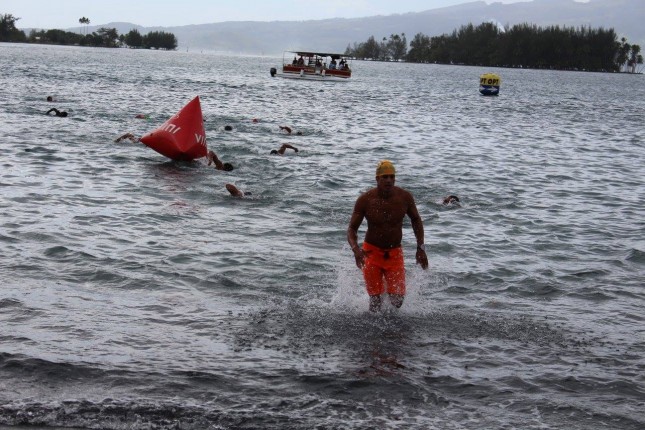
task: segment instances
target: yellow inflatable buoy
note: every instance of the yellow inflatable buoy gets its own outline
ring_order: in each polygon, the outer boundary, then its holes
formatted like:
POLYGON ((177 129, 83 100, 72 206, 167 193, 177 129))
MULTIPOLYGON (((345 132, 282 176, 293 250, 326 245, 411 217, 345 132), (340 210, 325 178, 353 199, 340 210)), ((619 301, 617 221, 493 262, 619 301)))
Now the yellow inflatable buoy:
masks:
POLYGON ((501 79, 498 74, 488 73, 480 76, 480 81, 479 92, 483 95, 498 95, 501 83, 501 79))

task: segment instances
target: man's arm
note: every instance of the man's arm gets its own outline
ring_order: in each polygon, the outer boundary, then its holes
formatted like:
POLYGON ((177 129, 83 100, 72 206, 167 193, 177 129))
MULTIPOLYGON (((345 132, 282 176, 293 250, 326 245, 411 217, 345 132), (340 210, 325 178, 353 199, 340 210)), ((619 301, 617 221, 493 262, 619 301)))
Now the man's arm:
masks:
POLYGON ((128 132, 116 139, 115 142, 120 142, 126 139, 128 139, 132 142, 136 142, 139 140, 133 134, 128 132))
POLYGON ((219 159, 216 154, 212 151, 208 151, 208 163, 209 167, 213 162, 215 164, 215 168, 218 170, 223 170, 224 168, 223 164, 219 159))
POLYGON ((224 185, 228 192, 233 196, 238 197, 243 197, 244 195, 245 194, 232 184, 228 183, 224 185))
POLYGON ((361 248, 358 244, 358 230, 365 216, 365 202, 364 196, 360 196, 356 203, 349 224, 347 231, 347 240, 355 256, 356 264, 359 269, 362 269, 364 265, 364 254, 361 248))
POLYGON ((428 261, 426 251, 419 246, 424 245, 424 229, 422 220, 417 210, 416 205, 412 196, 411 197, 411 202, 408 209, 407 213, 411 221, 412 228, 416 238, 417 243, 416 258, 417 263, 421 265, 424 270, 428 268, 428 261))
POLYGON ((298 149, 295 147, 289 144, 282 144, 282 145, 278 151, 278 153, 282 155, 283 154, 285 153, 286 149, 292 149, 296 152, 298 152, 298 149))

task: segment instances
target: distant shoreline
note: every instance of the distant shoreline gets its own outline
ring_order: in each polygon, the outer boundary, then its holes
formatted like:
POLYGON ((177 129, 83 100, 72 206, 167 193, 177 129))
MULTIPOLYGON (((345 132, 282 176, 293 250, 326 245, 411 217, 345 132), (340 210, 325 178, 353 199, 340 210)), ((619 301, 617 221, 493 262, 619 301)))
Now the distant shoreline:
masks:
POLYGON ((378 60, 362 59, 352 58, 352 61, 375 62, 382 63, 405 64, 433 65, 446 66, 472 67, 483 68, 497 68, 502 69, 525 70, 536 70, 566 72, 594 73, 609 74, 643 75, 645 72, 634 72, 634 73, 623 71, 603 71, 583 70, 538 68, 524 67, 502 66, 497 65, 493 66, 483 65, 455 64, 443 63, 435 62, 431 63, 425 62, 395 61, 378 60))

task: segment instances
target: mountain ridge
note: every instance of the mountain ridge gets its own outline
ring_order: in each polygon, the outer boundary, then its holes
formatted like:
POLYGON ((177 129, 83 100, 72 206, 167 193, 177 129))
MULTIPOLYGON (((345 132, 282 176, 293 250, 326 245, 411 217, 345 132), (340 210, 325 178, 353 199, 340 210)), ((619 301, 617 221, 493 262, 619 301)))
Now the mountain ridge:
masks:
MULTIPOLYGON (((87 27, 91 32, 101 27, 116 28, 121 35, 135 28, 144 34, 150 31, 164 31, 173 33, 177 37, 180 50, 204 50, 235 54, 274 55, 287 50, 305 49, 332 52, 344 52, 347 46, 364 42, 371 36, 378 40, 391 35, 405 33, 409 43, 417 32, 431 37, 451 32, 467 24, 479 25, 483 22, 493 22, 505 26, 527 23, 543 27, 555 25, 571 27, 589 26, 595 28, 613 28, 619 38, 626 37, 629 43, 645 45, 645 33, 643 0, 591 0, 587 3, 579 3, 572 0, 537 0, 511 4, 495 3, 489 4, 480 0, 452 6, 400 14, 378 15, 361 18, 336 18, 320 20, 292 21, 230 21, 215 23, 164 27, 160 26, 146 27, 131 23, 116 22, 87 27)), ((67 31, 80 31, 82 27, 71 27, 67 31)))

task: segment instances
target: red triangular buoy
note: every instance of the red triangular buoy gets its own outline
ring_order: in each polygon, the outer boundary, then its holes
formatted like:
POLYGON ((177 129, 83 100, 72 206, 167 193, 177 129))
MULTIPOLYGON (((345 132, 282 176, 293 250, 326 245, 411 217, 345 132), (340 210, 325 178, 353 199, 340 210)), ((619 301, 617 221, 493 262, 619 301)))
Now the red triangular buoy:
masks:
POLYGON ((175 115, 159 127, 141 138, 140 141, 149 147, 163 155, 174 160, 192 160, 198 158, 205 157, 207 153, 206 138, 204 128, 200 100, 197 96, 185 106, 175 115))

